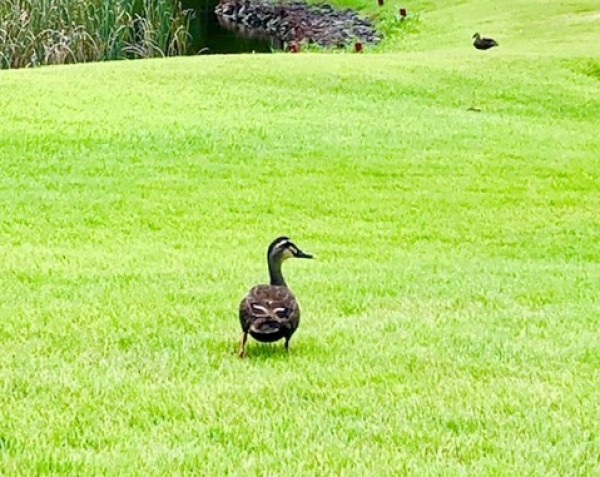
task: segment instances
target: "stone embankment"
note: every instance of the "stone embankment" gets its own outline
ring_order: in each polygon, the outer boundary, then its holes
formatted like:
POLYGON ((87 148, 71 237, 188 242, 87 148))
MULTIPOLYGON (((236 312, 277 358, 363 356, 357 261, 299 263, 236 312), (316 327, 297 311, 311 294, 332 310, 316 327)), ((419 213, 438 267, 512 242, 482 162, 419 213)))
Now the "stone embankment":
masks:
POLYGON ((214 9, 221 25, 237 31, 241 34, 250 37, 263 37, 272 39, 277 48, 288 48, 294 43, 304 42, 325 47, 344 47, 354 42, 375 43, 380 42, 380 37, 369 20, 361 17, 351 9, 339 10, 327 4, 308 4, 304 1, 296 0, 286 3, 271 3, 265 0, 222 0, 214 9))

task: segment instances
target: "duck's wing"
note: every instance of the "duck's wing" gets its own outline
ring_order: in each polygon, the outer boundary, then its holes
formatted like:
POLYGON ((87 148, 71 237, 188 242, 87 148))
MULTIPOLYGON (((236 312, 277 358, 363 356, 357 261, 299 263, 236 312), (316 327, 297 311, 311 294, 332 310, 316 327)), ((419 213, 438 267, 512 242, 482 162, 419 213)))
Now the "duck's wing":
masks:
POLYGON ((294 295, 287 287, 267 285, 257 285, 251 289, 247 295, 242 299, 239 309, 239 318, 242 329, 245 333, 250 329, 251 325, 259 320, 262 322, 276 322, 294 330, 298 325, 300 316, 300 312, 298 304, 294 295))

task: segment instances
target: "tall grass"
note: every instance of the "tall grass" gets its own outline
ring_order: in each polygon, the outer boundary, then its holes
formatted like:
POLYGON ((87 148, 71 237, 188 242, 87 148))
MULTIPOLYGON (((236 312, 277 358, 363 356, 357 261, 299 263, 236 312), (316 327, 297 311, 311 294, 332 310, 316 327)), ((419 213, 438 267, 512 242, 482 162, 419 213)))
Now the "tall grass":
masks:
POLYGON ((177 0, 0 0, 0 68, 20 68, 30 66, 132 58, 181 55, 188 51, 190 43, 189 25, 192 15, 191 10, 185 10, 177 0))

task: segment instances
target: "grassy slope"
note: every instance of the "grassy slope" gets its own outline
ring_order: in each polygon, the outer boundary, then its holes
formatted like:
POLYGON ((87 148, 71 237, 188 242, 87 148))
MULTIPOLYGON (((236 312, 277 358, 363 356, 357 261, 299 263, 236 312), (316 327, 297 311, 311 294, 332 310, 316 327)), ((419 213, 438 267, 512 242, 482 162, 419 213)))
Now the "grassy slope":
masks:
POLYGON ((592 2, 511 1, 512 9, 465 1, 434 11, 434 2, 422 2, 420 33, 403 40, 404 53, 373 55, 289 55, 194 58, 15 71, 0 74, 1 259, 0 474, 59 472, 161 475, 195 469, 210 474, 340 475, 440 474, 589 475, 600 472, 600 347, 598 287, 600 280, 600 167, 598 49, 574 38, 592 39, 592 2), (286 272, 305 312, 288 356, 279 347, 251 344, 247 361, 235 359, 236 304, 249 285, 265 279, 264 248, 271 238, 285 232, 319 260, 286 264, 286 272), (484 55, 467 46, 473 29, 496 36, 503 46, 484 55), (529 41, 521 32, 529 27, 550 42, 529 41))

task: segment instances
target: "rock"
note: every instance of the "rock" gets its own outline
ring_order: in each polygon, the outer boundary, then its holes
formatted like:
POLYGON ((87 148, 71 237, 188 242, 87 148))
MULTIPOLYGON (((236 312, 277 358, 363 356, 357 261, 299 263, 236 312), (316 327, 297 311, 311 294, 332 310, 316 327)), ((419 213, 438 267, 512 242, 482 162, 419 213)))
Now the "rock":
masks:
POLYGON ((304 1, 295 0, 285 3, 272 3, 266 0, 221 0, 214 10, 219 19, 219 23, 225 27, 235 29, 246 36, 257 37, 270 37, 278 44, 294 42, 304 42, 316 44, 325 47, 338 47, 342 48, 354 42, 365 43, 376 43, 380 42, 380 37, 369 20, 362 18, 352 9, 338 10, 328 4, 308 4, 304 1))

